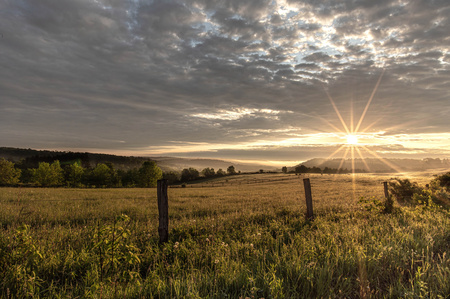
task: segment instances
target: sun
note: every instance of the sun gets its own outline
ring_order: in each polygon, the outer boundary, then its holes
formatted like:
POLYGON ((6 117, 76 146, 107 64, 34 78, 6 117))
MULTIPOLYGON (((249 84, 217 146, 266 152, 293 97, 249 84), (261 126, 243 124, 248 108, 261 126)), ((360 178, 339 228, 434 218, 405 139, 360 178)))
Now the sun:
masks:
POLYGON ((358 144, 358 137, 354 135, 348 135, 346 136, 347 140, 347 144, 351 145, 355 145, 358 144))

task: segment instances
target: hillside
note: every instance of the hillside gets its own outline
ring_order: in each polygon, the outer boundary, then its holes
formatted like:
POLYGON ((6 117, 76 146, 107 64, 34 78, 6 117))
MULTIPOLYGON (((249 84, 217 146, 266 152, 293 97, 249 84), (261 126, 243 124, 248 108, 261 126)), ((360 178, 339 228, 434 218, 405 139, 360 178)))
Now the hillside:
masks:
POLYGON ((84 167, 94 167, 96 164, 109 162, 113 163, 116 169, 128 169, 140 167, 144 161, 152 160, 157 162, 158 166, 164 171, 180 171, 185 168, 193 167, 200 171, 205 168, 209 167, 217 170, 221 168, 225 171, 231 165, 235 166, 236 171, 248 172, 257 171, 260 169, 269 170, 274 170, 274 167, 260 164, 249 164, 235 163, 231 161, 212 159, 195 159, 171 157, 145 157, 123 156, 105 154, 57 151, 26 149, 7 147, 0 147, 0 157, 12 161, 16 163, 21 162, 23 168, 32 168, 37 167, 39 162, 52 162, 55 160, 59 160, 61 164, 72 163, 79 160, 84 167))
POLYGON ((180 170, 191 167, 201 170, 208 167, 213 168, 217 171, 218 169, 222 169, 225 171, 229 166, 233 165, 237 171, 246 172, 252 172, 260 170, 258 169, 263 169, 266 171, 276 170, 276 167, 260 164, 251 164, 237 163, 230 161, 214 159, 195 159, 172 157, 152 157, 153 160, 157 161, 157 164, 161 167, 176 170, 180 170))
MULTIPOLYGON (((435 169, 450 168, 450 159, 440 159, 438 158, 434 159, 430 158, 422 159, 383 159, 383 160, 372 158, 367 159, 354 159, 354 169, 363 169, 368 172, 400 172, 421 171, 435 169)), ((316 158, 307 161, 302 164, 308 167, 333 168, 338 169, 343 159, 324 159, 316 158)), ((346 159, 341 166, 342 169, 352 169, 353 164, 352 159, 346 159)))

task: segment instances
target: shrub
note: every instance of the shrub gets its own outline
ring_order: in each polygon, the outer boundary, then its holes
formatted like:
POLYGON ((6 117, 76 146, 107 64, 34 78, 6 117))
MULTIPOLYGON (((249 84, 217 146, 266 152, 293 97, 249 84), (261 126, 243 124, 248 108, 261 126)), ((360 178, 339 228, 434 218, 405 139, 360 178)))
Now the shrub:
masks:
POLYGON ((389 182, 389 191, 392 196, 400 203, 406 203, 414 205, 419 205, 432 206, 435 204, 444 205, 448 205, 448 195, 446 187, 438 187, 441 186, 446 186, 445 179, 449 178, 448 174, 436 178, 436 179, 430 182, 432 183, 430 189, 428 184, 426 189, 421 187, 416 183, 412 183, 407 179, 393 179, 393 181, 389 182))
POLYGON ((436 177, 435 179, 430 182, 433 189, 439 189, 440 187, 443 188, 448 189, 450 186, 450 172, 447 172, 447 173, 436 177))
POLYGON ((414 198, 413 198, 415 194, 421 195, 425 195, 423 189, 416 182, 412 182, 408 179, 403 179, 395 178, 389 182, 389 191, 392 196, 400 203, 408 203, 412 204, 414 202, 414 198))

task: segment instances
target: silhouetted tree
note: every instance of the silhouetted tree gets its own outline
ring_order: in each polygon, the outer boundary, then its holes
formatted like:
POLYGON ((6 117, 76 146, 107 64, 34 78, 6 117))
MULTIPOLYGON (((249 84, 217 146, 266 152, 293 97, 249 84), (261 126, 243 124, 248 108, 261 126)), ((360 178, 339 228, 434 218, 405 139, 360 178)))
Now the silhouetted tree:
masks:
POLYGON ((215 172, 213 168, 206 168, 202 170, 202 175, 206 178, 214 177, 215 176, 215 172))
POLYGON ((307 167, 304 165, 299 165, 301 166, 296 166, 295 169, 295 173, 307 173, 308 171, 308 167, 307 167))
POLYGON ((181 181, 189 181, 197 179, 199 177, 199 173, 197 169, 190 167, 192 168, 187 169, 183 169, 183 170, 181 174, 181 181))
POLYGON ((233 175, 236 174, 236 171, 234 166, 232 165, 227 168, 227 172, 229 175, 233 175))
POLYGON ((287 173, 288 170, 286 166, 283 166, 282 168, 282 172, 285 173, 287 173))
POLYGON ((168 183, 171 184, 172 184, 179 181, 180 177, 180 174, 174 171, 171 171, 163 173, 163 178, 168 180, 168 183))
POLYGON ((225 176, 226 175, 225 171, 224 171, 221 169, 220 169, 216 172, 216 176, 220 176, 218 177, 225 176))

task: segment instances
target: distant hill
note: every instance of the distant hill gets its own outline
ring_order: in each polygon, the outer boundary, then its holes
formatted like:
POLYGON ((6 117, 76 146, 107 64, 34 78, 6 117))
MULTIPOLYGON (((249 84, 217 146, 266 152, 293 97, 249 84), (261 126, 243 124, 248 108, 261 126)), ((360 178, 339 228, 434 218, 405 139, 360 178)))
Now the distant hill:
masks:
POLYGON ((269 170, 274 170, 275 168, 271 166, 256 164, 246 164, 214 159, 198 159, 167 157, 145 157, 121 156, 105 154, 58 151, 40 150, 5 147, 0 147, 0 157, 17 163, 21 162, 23 168, 34 168, 38 166, 39 162, 47 162, 51 163, 55 160, 59 160, 61 164, 72 163, 79 160, 83 167, 94 167, 99 163, 104 163, 108 162, 113 163, 116 169, 121 169, 126 170, 140 167, 144 161, 156 161, 159 167, 164 171, 174 170, 175 171, 180 171, 185 168, 193 167, 200 171, 206 167, 214 168, 216 171, 221 168, 225 171, 231 165, 235 166, 236 171, 248 172, 257 171, 260 169, 269 170))
POLYGON ((148 161, 153 159, 142 157, 132 157, 103 154, 74 152, 42 150, 26 149, 6 147, 0 147, 0 157, 12 161, 16 163, 21 162, 23 168, 33 168, 38 166, 39 162, 46 162, 50 163, 58 159, 62 165, 79 161, 83 167, 94 167, 99 163, 104 163, 108 162, 113 163, 116 169, 123 169, 125 170, 140 167, 144 161, 148 161))
MULTIPOLYGON (((366 159, 354 159, 354 169, 362 169, 371 172, 395 172, 402 171, 406 172, 417 171, 421 171, 446 168, 450 170, 450 159, 429 158, 423 159, 383 159, 370 158, 366 159)), ((300 164, 302 164, 308 167, 333 168, 338 169, 343 159, 328 159, 315 158, 300 164)), ((352 169, 352 159, 346 159, 341 166, 342 169, 352 169)))
POLYGON ((276 170, 276 167, 260 164, 253 164, 235 163, 231 161, 222 160, 214 159, 192 159, 188 158, 166 157, 152 157, 157 163, 160 167, 165 168, 176 170, 181 170, 185 168, 193 167, 200 171, 205 168, 214 168, 216 172, 219 169, 226 171, 229 166, 233 165, 237 171, 246 172, 251 172, 258 171, 261 169, 268 171, 276 170))

